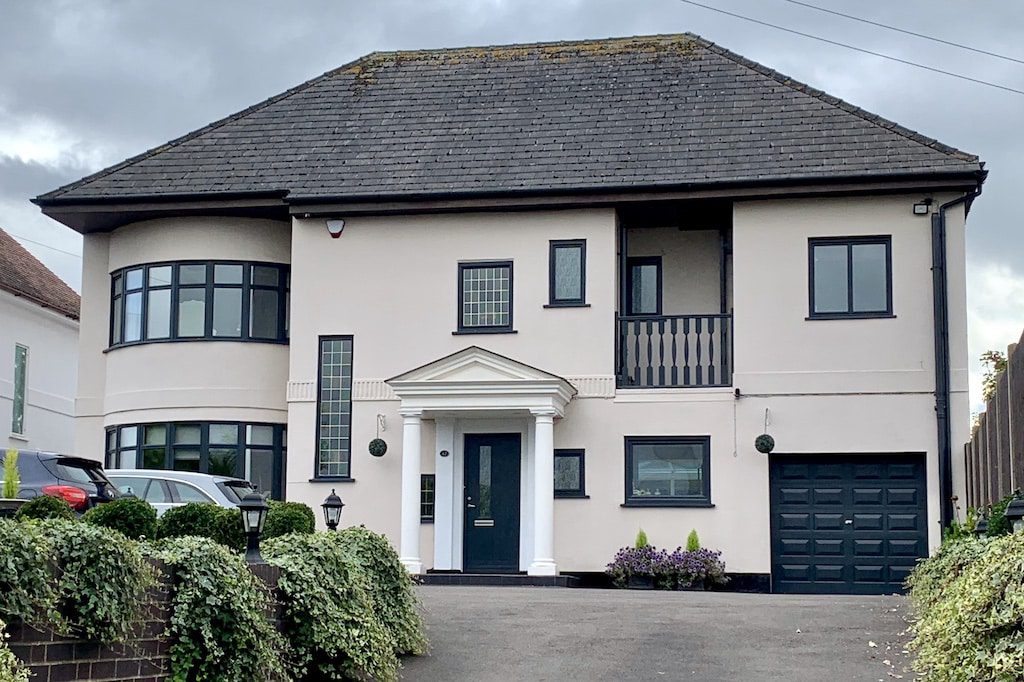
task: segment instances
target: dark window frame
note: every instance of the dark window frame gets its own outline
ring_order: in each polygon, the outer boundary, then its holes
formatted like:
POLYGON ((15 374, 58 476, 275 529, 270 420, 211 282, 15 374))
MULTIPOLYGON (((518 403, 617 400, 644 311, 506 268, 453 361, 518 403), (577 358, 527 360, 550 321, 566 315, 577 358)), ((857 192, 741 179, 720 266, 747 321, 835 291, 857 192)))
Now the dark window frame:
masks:
POLYGON ((232 477, 245 479, 245 457, 247 449, 270 452, 273 458, 273 486, 270 492, 274 499, 285 500, 286 488, 284 481, 287 461, 287 425, 283 423, 212 420, 186 420, 167 422, 148 422, 121 424, 106 427, 104 434, 104 465, 113 472, 122 469, 114 465, 123 452, 135 450, 135 464, 126 468, 145 469, 143 450, 164 450, 163 466, 158 470, 174 471, 174 449, 200 449, 200 473, 209 473, 209 449, 228 449, 233 447, 237 453, 236 465, 232 477), (235 444, 211 444, 209 436, 210 427, 215 425, 235 426, 238 430, 238 438, 235 444), (247 427, 273 427, 273 443, 269 445, 249 442, 247 427), (175 431, 182 427, 199 427, 200 437, 198 444, 175 444, 175 431), (164 443, 147 445, 144 441, 146 427, 164 427, 164 443), (121 442, 121 429, 136 429, 136 445, 123 446, 121 442), (113 439, 111 448, 111 433, 113 439))
POLYGON ((108 350, 121 347, 155 343, 211 341, 289 344, 289 329, 288 320, 290 289, 290 264, 263 261, 222 260, 178 260, 136 264, 110 272, 110 303, 108 325, 108 350), (214 292, 219 289, 241 289, 241 326, 239 336, 214 336, 213 331, 214 292), (252 335, 251 303, 253 291, 273 290, 277 292, 277 333, 274 338, 252 335), (204 291, 204 316, 203 335, 180 336, 178 315, 181 291, 199 289, 204 291), (166 337, 149 338, 149 295, 151 291, 170 291, 168 333, 166 337), (137 293, 141 296, 139 340, 125 341, 127 297, 129 293, 137 293), (216 283, 215 274, 217 265, 242 266, 243 274, 241 283, 216 283), (205 281, 201 284, 181 284, 179 276, 181 266, 205 265, 205 281), (277 287, 252 283, 252 272, 255 267, 265 267, 278 270, 278 283, 277 287), (171 284, 150 285, 150 269, 171 267, 171 284), (127 272, 142 270, 142 287, 129 292, 127 288, 127 272))
POLYGON ((711 496, 711 436, 625 436, 624 441, 625 453, 624 500, 623 507, 684 507, 709 508, 714 507, 711 496), (702 495, 689 497, 645 496, 633 496, 633 446, 638 444, 703 445, 702 478, 702 495))
POLYGON ((314 473, 309 482, 354 482, 353 473, 353 457, 352 436, 354 419, 352 393, 354 382, 354 335, 322 335, 318 337, 317 355, 316 411, 314 473), (321 444, 321 422, 323 371, 323 348, 325 342, 340 341, 349 340, 351 350, 351 361, 349 369, 350 379, 350 386, 348 402, 349 426, 349 445, 347 454, 348 474, 344 476, 324 476, 320 474, 321 444))
POLYGON ((435 519, 436 507, 436 479, 435 474, 421 474, 420 481, 420 523, 433 523, 435 519), (430 486, 429 490, 424 486, 429 480, 430 486), (430 497, 429 501, 424 498, 428 493, 430 497), (429 506, 429 513, 424 512, 429 506))
POLYGON ((578 458, 579 462, 579 487, 576 489, 562 489, 554 488, 554 498, 586 498, 590 497, 586 494, 585 457, 585 449, 581 448, 554 449, 554 457, 556 461, 560 457, 566 458, 573 457, 578 458))
POLYGON ((894 318, 893 307, 892 240, 891 235, 873 235, 869 236, 841 237, 817 237, 808 239, 808 283, 809 309, 808 320, 894 318), (886 309, 882 311, 853 311, 853 249, 854 245, 884 245, 886 249, 886 309), (815 274, 814 251, 818 246, 845 246, 847 253, 847 310, 843 312, 815 312, 815 274))
POLYGON ((457 306, 457 330, 452 335, 485 334, 497 334, 516 333, 513 326, 514 322, 514 273, 512 260, 489 260, 485 261, 463 261, 458 263, 457 306), (508 325, 478 326, 467 326, 463 325, 464 317, 464 271, 470 269, 507 267, 509 280, 508 303, 508 325))
POLYGON ((586 239, 566 239, 562 240, 549 240, 549 303, 544 307, 587 307, 586 298, 586 239), (581 261, 580 280, 580 294, 579 298, 560 299, 556 297, 556 251, 563 248, 579 248, 581 261))
POLYGON ((627 307, 626 316, 661 316, 663 309, 663 264, 661 256, 631 256, 626 258, 626 303, 627 307), (657 269, 657 303, 655 312, 637 312, 633 310, 633 299, 634 287, 632 273, 634 266, 654 265, 657 269))

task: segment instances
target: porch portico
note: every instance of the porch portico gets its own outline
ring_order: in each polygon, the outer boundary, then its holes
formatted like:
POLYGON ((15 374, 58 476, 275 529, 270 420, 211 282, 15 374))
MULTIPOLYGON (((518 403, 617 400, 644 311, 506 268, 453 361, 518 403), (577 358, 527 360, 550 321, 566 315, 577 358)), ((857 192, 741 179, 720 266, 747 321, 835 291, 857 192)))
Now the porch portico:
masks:
POLYGON ((489 547, 502 542, 515 544, 512 570, 539 576, 556 575, 553 535, 554 419, 564 417, 565 407, 577 392, 565 379, 484 349, 474 346, 387 380, 401 402, 400 412, 403 417, 400 558, 410 574, 424 572, 420 544, 420 479, 422 468, 421 421, 428 419, 435 421, 434 463, 435 477, 434 570, 463 570, 471 564, 478 539, 489 547), (503 448, 491 447, 486 436, 503 437, 503 448), (514 453, 517 434, 520 452, 514 453), (519 456, 518 469, 511 458, 519 456))

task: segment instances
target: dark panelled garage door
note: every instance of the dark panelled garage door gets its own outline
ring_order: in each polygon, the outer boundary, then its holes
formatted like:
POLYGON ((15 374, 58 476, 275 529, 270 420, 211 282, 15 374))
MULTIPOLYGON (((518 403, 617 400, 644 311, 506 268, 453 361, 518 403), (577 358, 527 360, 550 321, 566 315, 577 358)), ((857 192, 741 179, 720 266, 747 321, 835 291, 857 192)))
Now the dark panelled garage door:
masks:
POLYGON ((825 593, 880 594, 902 591, 902 583, 919 558, 927 554, 926 480, 923 454, 866 455, 772 455, 770 461, 770 501, 773 591, 788 593, 825 593))

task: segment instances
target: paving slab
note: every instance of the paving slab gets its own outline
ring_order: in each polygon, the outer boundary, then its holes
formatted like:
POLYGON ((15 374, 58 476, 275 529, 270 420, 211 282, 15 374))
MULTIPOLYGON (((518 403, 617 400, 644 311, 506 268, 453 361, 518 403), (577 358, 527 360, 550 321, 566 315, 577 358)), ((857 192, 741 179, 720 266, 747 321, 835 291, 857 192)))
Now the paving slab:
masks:
POLYGON ((867 682, 915 679, 909 669, 911 657, 903 652, 906 600, 898 596, 813 596, 513 587, 419 586, 431 648, 429 655, 404 659, 403 679, 427 682, 488 681, 641 680, 835 682, 867 682))

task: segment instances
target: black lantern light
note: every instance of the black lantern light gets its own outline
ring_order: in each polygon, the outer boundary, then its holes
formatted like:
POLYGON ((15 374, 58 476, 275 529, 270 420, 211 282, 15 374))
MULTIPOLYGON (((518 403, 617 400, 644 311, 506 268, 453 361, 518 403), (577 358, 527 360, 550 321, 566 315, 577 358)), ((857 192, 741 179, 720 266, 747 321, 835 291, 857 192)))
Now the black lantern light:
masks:
POLYGON ((331 493, 325 500, 322 505, 326 526, 331 531, 336 531, 338 527, 343 507, 345 506, 342 500, 336 493, 333 488, 331 493))
POLYGON ((245 496, 238 505, 241 516, 242 525, 247 538, 247 547, 245 557, 246 562, 252 564, 260 564, 264 563, 259 551, 259 541, 266 519, 269 506, 263 496, 253 491, 245 496))
POLYGON ((1005 518, 1012 524, 1013 532, 1018 532, 1024 529, 1024 499, 1016 498, 1010 501, 1005 510, 1005 518))
POLYGON ((983 516, 977 521, 975 528, 975 533, 980 536, 986 535, 988 530, 988 521, 987 517, 983 516))

